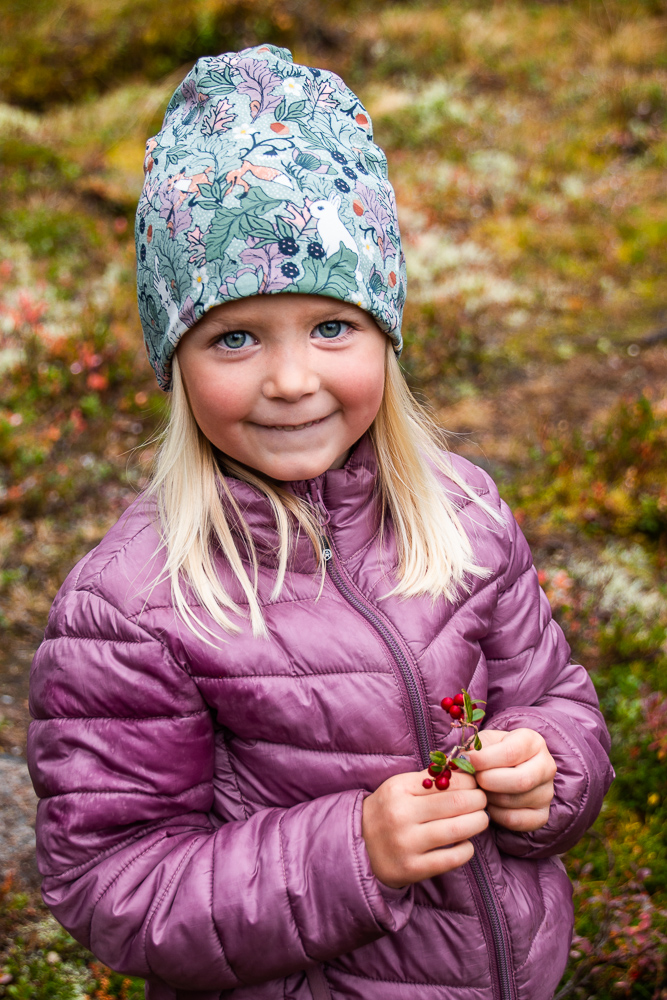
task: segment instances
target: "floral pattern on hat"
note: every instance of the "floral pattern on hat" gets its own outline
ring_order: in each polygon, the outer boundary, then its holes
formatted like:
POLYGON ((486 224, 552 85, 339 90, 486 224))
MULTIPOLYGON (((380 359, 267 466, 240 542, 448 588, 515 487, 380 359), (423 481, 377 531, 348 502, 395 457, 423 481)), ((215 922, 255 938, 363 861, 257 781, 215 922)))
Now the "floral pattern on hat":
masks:
POLYGON ((391 339, 398 354, 402 346, 400 328, 406 288, 405 260, 401 247, 394 192, 388 180, 386 156, 372 140, 372 123, 362 103, 335 73, 294 64, 287 49, 266 45, 200 59, 173 95, 160 132, 146 143, 145 180, 136 216, 137 276, 139 310, 149 358, 162 388, 170 389, 172 356, 182 335, 215 305, 247 296, 283 292, 325 295, 358 305, 368 311, 391 339))

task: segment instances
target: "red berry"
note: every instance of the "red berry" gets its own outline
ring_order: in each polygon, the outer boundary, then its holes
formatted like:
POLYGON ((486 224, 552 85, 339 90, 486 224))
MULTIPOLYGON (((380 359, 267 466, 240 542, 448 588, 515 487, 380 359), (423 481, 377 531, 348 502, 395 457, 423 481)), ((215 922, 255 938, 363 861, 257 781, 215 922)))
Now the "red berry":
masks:
POLYGON ((465 703, 464 695, 461 693, 459 693, 454 696, 453 703, 458 706, 463 706, 465 703))
POLYGON ((462 708, 454 704, 449 711, 450 716, 455 720, 461 719, 464 713, 462 708))
POLYGON ((450 779, 443 774, 441 774, 435 781, 435 785, 438 790, 445 790, 449 787, 450 779))
POLYGON ((441 702, 441 706, 445 711, 449 711, 451 707, 452 707, 454 703, 453 699, 449 697, 444 697, 441 702))
POLYGON ((451 771, 449 767, 447 767, 442 773, 443 776, 448 778, 448 780, 451 776, 451 771))
POLYGON ((423 787, 427 789, 430 789, 433 785, 433 781, 429 778, 425 778, 422 783, 423 787))
POLYGON ((458 764, 457 766, 456 760, 451 760, 449 763, 448 767, 452 770, 457 770, 458 768, 458 764))
POLYGON ((477 708, 478 707, 476 703, 472 703, 472 711, 475 711, 477 708))
POLYGON ((431 764, 428 769, 428 772, 431 777, 436 777, 442 773, 442 767, 434 764, 431 764))

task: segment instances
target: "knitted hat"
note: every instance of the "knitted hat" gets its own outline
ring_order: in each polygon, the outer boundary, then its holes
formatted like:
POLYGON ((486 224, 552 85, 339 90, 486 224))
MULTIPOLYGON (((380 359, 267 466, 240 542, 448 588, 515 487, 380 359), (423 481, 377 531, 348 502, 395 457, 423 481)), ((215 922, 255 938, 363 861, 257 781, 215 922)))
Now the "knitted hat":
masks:
POLYGON ((136 216, 138 302, 147 351, 161 388, 170 389, 172 356, 182 335, 214 306, 243 297, 284 292, 325 295, 357 305, 370 313, 400 353, 402 342, 400 327, 406 287, 405 262, 401 249, 394 192, 388 180, 386 156, 372 141, 371 119, 353 92, 334 73, 294 64, 288 50, 264 45, 200 59, 178 88, 168 106, 161 131, 147 142, 144 184, 136 216))

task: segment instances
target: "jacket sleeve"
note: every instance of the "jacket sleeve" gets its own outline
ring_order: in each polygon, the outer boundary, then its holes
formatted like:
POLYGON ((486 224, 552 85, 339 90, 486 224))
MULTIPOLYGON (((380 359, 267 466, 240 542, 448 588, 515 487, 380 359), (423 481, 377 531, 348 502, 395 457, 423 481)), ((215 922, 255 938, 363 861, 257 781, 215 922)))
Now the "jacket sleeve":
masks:
POLYGON ((482 643, 489 674, 488 714, 484 727, 505 730, 531 728, 542 735, 556 763, 555 791, 547 824, 535 832, 517 833, 496 825, 495 832, 499 848, 508 854, 529 858, 541 858, 565 852, 575 844, 595 820, 614 775, 609 759, 610 738, 599 708, 594 687, 585 669, 570 661, 570 649, 558 624, 553 620, 549 603, 539 584, 529 547, 509 508, 503 502, 501 508, 507 527, 509 560, 499 586, 498 602, 491 628, 482 643))
POLYGON ((332 794, 288 808, 267 808, 244 820, 221 823, 213 818, 214 725, 197 685, 158 638, 142 629, 93 592, 68 590, 58 598, 32 668, 29 767, 38 796, 37 841, 44 900, 60 922, 81 942, 114 969, 183 990, 205 990, 217 998, 220 991, 281 977, 351 950, 403 926, 410 916, 411 895, 394 899, 383 893, 370 868, 361 833, 362 790, 332 794))

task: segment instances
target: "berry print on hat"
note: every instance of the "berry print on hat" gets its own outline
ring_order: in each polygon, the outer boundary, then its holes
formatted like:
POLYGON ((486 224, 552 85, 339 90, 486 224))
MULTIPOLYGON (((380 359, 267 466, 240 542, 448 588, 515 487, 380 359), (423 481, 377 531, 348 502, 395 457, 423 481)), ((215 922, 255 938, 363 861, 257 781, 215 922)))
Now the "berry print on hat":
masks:
POLYGON ((372 315, 399 353, 406 277, 393 189, 387 178, 386 156, 373 142, 371 119, 356 96, 335 73, 294 64, 289 51, 268 44, 199 60, 171 98, 160 133, 148 140, 144 165, 145 179, 136 217, 137 277, 139 310, 149 358, 161 388, 170 389, 171 358, 182 335, 215 305, 247 296, 285 292, 325 295, 358 305, 372 315))

